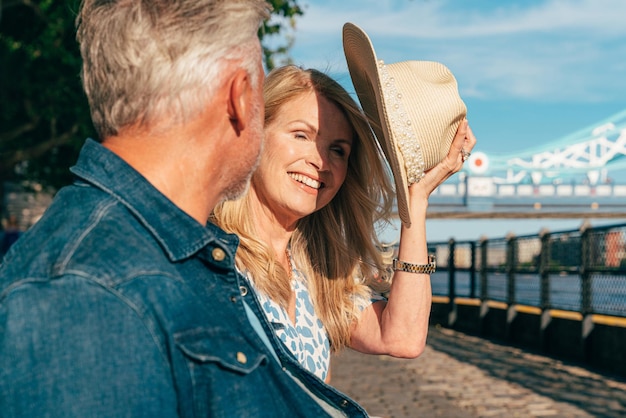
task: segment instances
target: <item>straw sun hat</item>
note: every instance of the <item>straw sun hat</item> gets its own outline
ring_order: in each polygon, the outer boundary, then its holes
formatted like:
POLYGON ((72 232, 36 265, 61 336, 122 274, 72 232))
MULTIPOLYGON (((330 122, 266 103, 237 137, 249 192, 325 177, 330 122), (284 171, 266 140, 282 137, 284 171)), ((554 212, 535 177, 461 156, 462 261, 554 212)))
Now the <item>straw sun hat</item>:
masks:
POLYGON ((388 161, 393 174, 396 188, 398 215, 405 226, 411 225, 408 207, 408 186, 421 180, 425 171, 432 168, 446 157, 458 127, 466 115, 466 107, 459 95, 456 80, 447 67, 440 63, 427 61, 406 61, 390 64, 378 60, 370 39, 364 31, 352 23, 346 23, 343 28, 343 47, 352 81, 362 107, 388 161))

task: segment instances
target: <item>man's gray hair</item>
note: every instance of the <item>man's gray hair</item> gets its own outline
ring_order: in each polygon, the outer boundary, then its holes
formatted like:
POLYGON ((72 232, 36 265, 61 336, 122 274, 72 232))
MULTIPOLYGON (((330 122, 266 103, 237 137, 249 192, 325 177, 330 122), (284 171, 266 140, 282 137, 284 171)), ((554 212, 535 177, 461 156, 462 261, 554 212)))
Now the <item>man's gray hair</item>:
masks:
POLYGON ((261 56, 257 35, 262 20, 269 17, 270 6, 264 0, 83 0, 77 19, 77 35, 83 60, 82 77, 84 88, 90 105, 93 123, 101 139, 117 134, 122 127, 132 125, 151 126, 166 119, 181 122, 197 114, 211 97, 223 78, 227 76, 226 68, 231 62, 247 70, 254 81, 258 76, 261 56))

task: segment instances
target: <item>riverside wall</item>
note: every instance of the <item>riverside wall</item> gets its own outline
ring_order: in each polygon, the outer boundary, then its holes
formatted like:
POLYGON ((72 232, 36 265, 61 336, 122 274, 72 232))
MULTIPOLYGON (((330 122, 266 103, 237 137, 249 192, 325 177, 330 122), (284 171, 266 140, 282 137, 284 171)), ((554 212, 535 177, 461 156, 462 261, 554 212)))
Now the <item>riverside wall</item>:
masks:
POLYGON ((530 349, 557 358, 580 363, 626 378, 626 318, 594 314, 584 316, 578 312, 551 309, 545 311, 533 306, 517 305, 510 305, 500 302, 468 298, 455 298, 451 301, 448 297, 434 295, 430 321, 432 325, 438 325, 483 337, 530 349))

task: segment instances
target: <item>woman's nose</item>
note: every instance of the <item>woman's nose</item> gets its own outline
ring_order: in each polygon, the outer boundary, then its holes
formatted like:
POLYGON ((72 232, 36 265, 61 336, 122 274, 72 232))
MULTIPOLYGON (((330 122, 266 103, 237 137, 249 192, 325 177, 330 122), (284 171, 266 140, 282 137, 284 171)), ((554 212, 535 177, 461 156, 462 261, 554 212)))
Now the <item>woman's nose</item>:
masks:
POLYGON ((308 164, 312 165, 314 167, 318 170, 322 170, 325 166, 326 160, 326 155, 325 157, 321 151, 316 147, 312 147, 307 154, 306 160, 308 164))

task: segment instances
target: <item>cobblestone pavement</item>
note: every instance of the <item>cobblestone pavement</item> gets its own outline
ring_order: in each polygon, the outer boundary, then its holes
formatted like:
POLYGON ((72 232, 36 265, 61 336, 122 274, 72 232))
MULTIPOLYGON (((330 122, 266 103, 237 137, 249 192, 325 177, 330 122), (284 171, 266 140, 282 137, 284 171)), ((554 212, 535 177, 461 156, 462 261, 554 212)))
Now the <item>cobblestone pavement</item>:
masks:
POLYGON ((397 359, 386 356, 367 355, 347 350, 332 359, 332 385, 359 402, 373 416, 389 418, 394 417, 529 417, 626 417, 626 379, 599 373, 583 367, 440 327, 431 327, 426 350, 419 358, 412 360, 397 359))

